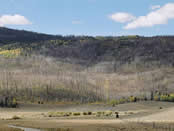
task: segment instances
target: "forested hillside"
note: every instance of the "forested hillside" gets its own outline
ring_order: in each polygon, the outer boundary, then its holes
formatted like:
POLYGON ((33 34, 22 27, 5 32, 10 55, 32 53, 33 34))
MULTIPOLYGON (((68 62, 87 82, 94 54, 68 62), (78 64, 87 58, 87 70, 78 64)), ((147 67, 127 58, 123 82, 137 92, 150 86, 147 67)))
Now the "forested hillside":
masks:
POLYGON ((26 31, 22 30, 17 30, 1 27, 0 28, 0 43, 3 44, 8 44, 14 42, 29 42, 42 41, 47 40, 56 39, 59 37, 57 36, 56 36, 44 34, 33 32, 26 31))
POLYGON ((136 64, 137 68, 142 66, 145 67, 160 66, 164 65, 169 66, 173 66, 174 62, 173 60, 174 56, 174 47, 173 40, 174 42, 174 37, 170 36, 145 37, 135 36, 111 37, 99 37, 77 36, 58 36, 48 35, 30 32, 25 31, 21 31, 4 28, 0 28, 0 42, 2 50, 6 50, 21 49, 23 54, 27 55, 38 54, 51 57, 65 59, 82 64, 89 66, 94 65, 101 62, 111 62, 116 65, 114 65, 114 70, 115 70, 124 64, 136 64))
POLYGON ((41 101, 48 102, 53 101, 57 102, 59 101, 82 102, 91 102, 121 99, 126 99, 130 97, 136 97, 140 99, 151 99, 157 95, 156 97, 173 93, 174 71, 174 36, 168 36, 145 37, 137 36, 107 37, 74 36, 58 36, 42 34, 32 32, 15 30, 4 28, 0 28, 0 84, 0 92, 1 96, 7 96, 15 98, 18 100, 23 101, 23 100, 32 102, 41 101))

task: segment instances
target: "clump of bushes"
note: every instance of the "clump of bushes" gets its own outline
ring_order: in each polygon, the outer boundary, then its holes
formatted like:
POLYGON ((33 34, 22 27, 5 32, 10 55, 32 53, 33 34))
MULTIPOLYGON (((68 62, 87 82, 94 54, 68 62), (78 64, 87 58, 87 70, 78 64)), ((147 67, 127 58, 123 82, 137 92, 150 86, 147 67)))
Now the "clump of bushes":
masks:
POLYGON ((93 115, 93 112, 89 111, 87 112, 83 112, 83 115, 93 115))
POLYGON ((15 115, 15 116, 12 117, 11 120, 17 120, 22 118, 20 117, 15 115))
POLYGON ((88 115, 92 115, 93 113, 90 111, 88 111, 88 115))
POLYGON ((104 111, 104 116, 112 116, 113 114, 113 112, 111 111, 106 111, 105 113, 104 111))
POLYGON ((96 115, 97 117, 101 117, 104 113, 105 112, 97 112, 96 115))
POLYGON ((48 117, 68 117, 72 115, 72 112, 49 112, 48 115, 48 117))
POLYGON ((108 103, 110 104, 114 107, 119 104, 120 104, 119 101, 120 100, 112 100, 108 103))
POLYGON ((67 117, 72 115, 72 112, 66 112, 65 114, 64 112, 64 117, 67 117))
POLYGON ((113 116, 113 112, 111 111, 105 111, 93 112, 90 111, 86 112, 82 112, 84 113, 78 112, 72 112, 74 113, 70 112, 49 112, 47 116, 46 114, 45 116, 52 117, 62 117, 77 116, 82 116, 80 115, 89 116, 97 116, 95 117, 107 116, 108 117, 113 116))
POLYGON ((123 104, 128 102, 128 99, 124 98, 121 98, 119 101, 120 104, 123 104))
POLYGON ((87 112, 83 112, 83 115, 88 115, 88 113, 87 112))
POLYGON ((44 102, 42 101, 38 101, 38 104, 44 104, 44 102))
POLYGON ((75 112, 74 111, 73 116, 80 116, 82 114, 79 112, 75 112))
POLYGON ((98 111, 100 112, 96 112, 96 116, 98 117, 107 116, 108 117, 113 116, 113 112, 111 111, 98 111))
POLYGON ((82 112, 84 113, 76 112, 71 113, 73 112, 49 112, 47 116, 50 117, 63 117, 76 116, 81 116, 83 113, 84 116, 89 115, 94 115, 93 112, 89 111, 87 112, 82 112))
POLYGON ((159 107, 160 110, 164 108, 160 107, 159 107))
POLYGON ((130 97, 129 98, 129 102, 136 102, 137 100, 137 98, 133 96, 132 96, 130 97))
POLYGON ((95 114, 99 117, 103 115, 105 115, 103 114, 105 113, 100 111, 95 114))

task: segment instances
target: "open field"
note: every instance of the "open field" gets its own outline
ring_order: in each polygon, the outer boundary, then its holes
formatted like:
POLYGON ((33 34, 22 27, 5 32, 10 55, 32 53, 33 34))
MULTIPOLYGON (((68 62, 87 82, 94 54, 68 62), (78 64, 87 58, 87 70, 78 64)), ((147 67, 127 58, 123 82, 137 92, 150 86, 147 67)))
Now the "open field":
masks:
POLYGON ((46 114, 50 112, 81 112, 79 113, 88 112, 97 112, 108 111, 119 112, 120 116, 120 118, 127 118, 141 116, 146 116, 147 114, 151 114, 164 111, 172 110, 172 107, 174 107, 174 103, 164 102, 158 102, 148 101, 146 102, 141 102, 133 103, 121 104, 114 107, 110 106, 112 105, 100 104, 83 104, 85 105, 79 104, 46 104, 42 105, 34 104, 20 104, 19 108, 0 108, 0 118, 3 119, 9 119, 13 117, 15 115, 20 116, 18 117, 29 119, 34 117, 35 118, 45 118, 49 119, 49 117, 45 117, 46 114), (162 107, 162 109, 159 108, 162 107))
MULTIPOLYGON (((1 120, 0 121, 0 131, 11 131, 8 125, 16 125, 24 127, 37 128, 44 129, 47 131, 82 131, 80 130, 87 131, 113 131, 126 130, 124 131, 133 130, 137 131, 142 130, 157 131, 170 130, 174 129, 174 118, 172 114, 174 114, 174 103, 162 102, 139 102, 137 103, 133 103, 117 105, 116 107, 112 107, 108 105, 100 104, 94 104, 82 105, 72 104, 66 105, 62 104, 52 105, 46 105, 26 104, 22 104, 19 109, 15 109, 1 108, 0 113, 1 120), (89 116, 79 115, 81 116, 57 117, 50 117, 46 115, 50 112, 79 112, 83 113, 88 111, 94 112, 105 111, 111 111, 115 112, 116 111, 120 113, 120 118, 116 119, 114 114, 113 116, 97 117, 95 115, 89 116), (13 117, 17 116, 21 119, 14 120, 13 117), (56 130, 50 130, 52 129, 58 129, 56 130)), ((11 130, 13 131, 17 131, 19 130, 11 130)))

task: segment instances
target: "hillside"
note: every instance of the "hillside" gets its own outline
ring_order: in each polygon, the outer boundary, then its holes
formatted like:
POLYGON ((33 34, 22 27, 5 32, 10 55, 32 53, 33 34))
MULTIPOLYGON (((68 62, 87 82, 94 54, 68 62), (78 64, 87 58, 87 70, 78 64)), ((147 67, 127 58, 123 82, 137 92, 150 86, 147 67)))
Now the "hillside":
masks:
POLYGON ((57 102, 60 101, 79 102, 83 103, 88 102, 104 101, 108 100, 112 103, 124 103, 130 99, 133 101, 135 96, 139 100, 161 100, 165 97, 168 102, 168 96, 170 93, 172 98, 169 101, 173 101, 172 93, 174 93, 173 87, 174 77, 174 36, 168 36, 145 37, 137 36, 107 37, 72 36, 58 36, 41 34, 25 31, 21 31, 4 28, 0 28, 0 39, 1 43, 0 50, 0 68, 1 96, 7 96, 23 101, 28 101, 32 102, 41 101, 48 102, 53 101, 57 102))
POLYGON ((3 27, 0 27, 0 41, 1 45, 4 44, 8 44, 14 42, 31 42, 42 41, 46 40, 55 39, 59 37, 57 36, 49 35, 40 33, 32 32, 23 30, 19 30, 11 29, 3 27))
POLYGON ((134 66, 140 70, 143 68, 148 68, 164 66, 174 66, 174 45, 173 40, 174 42, 174 37, 172 36, 143 37, 137 36, 110 37, 99 37, 77 36, 56 36, 36 33, 25 31, 21 31, 4 28, 0 28, 0 38, 1 48, 5 50, 16 49, 20 48, 23 49, 23 54, 27 55, 36 54, 40 54, 46 56, 50 56, 55 58, 59 58, 65 60, 65 59, 70 62, 75 62, 78 64, 82 64, 86 66, 93 66, 99 63, 103 63, 111 67, 107 67, 110 72, 118 71, 120 67, 126 64, 134 66))

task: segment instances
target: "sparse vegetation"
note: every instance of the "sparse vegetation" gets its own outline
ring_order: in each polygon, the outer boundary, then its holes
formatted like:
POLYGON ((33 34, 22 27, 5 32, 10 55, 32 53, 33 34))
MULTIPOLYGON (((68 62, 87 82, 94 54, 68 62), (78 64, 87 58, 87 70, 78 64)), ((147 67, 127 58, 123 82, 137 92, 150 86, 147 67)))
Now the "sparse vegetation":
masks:
POLYGON ((114 115, 114 112, 112 111, 105 111, 97 112, 93 112, 89 111, 91 112, 82 112, 84 113, 78 112, 50 112, 46 115, 43 115, 47 117, 47 116, 50 117, 65 117, 78 116, 82 116, 80 117, 87 116, 91 116, 102 117, 100 116, 104 117, 102 116, 110 117, 114 115))

